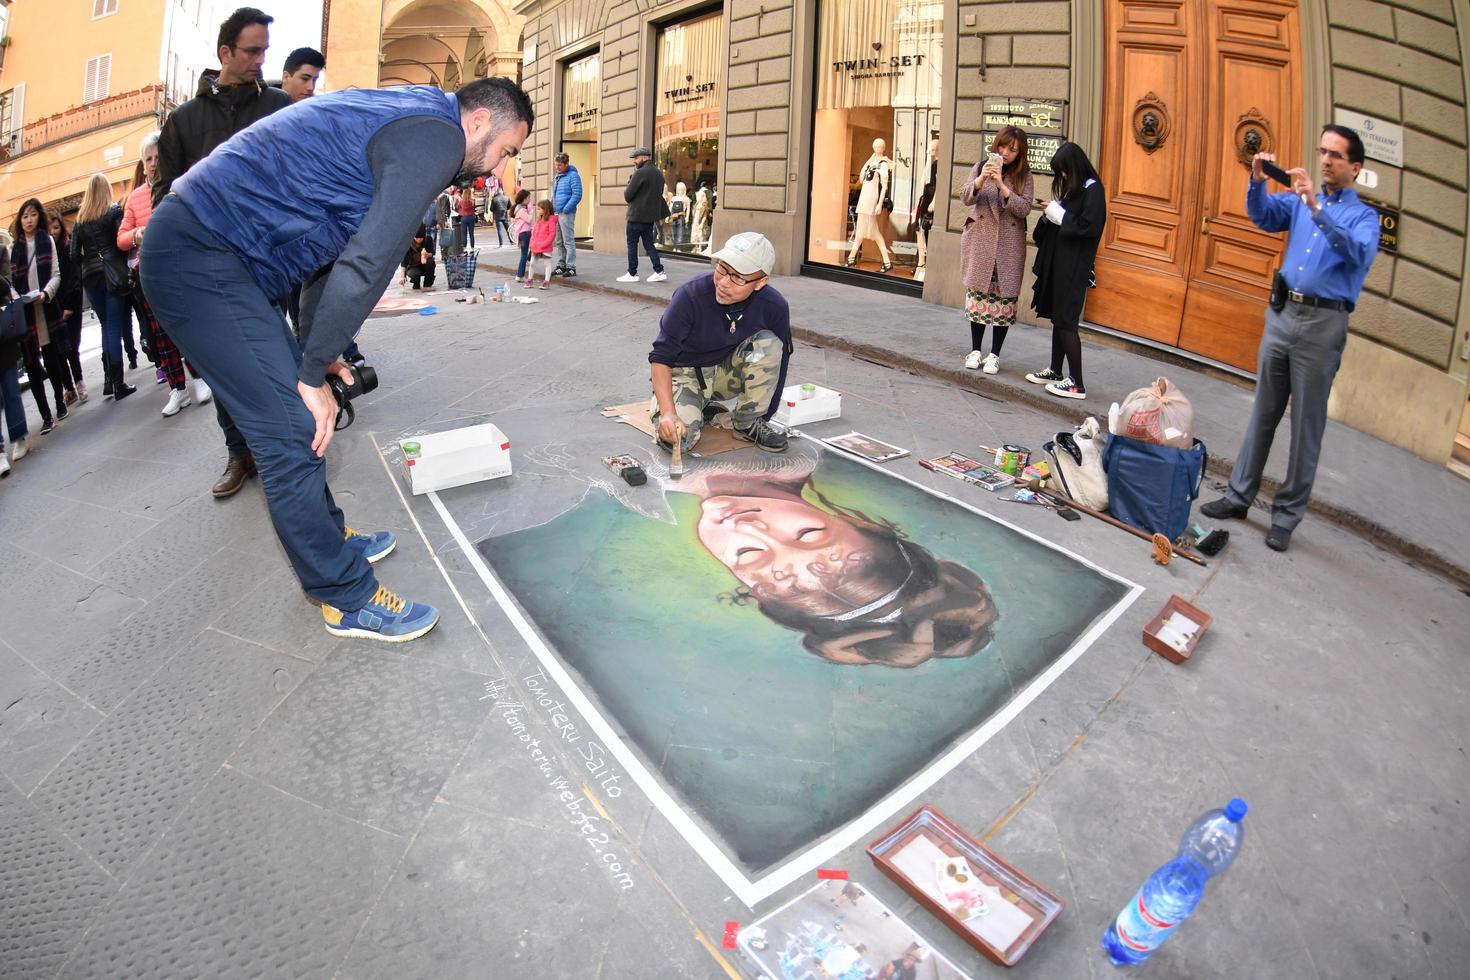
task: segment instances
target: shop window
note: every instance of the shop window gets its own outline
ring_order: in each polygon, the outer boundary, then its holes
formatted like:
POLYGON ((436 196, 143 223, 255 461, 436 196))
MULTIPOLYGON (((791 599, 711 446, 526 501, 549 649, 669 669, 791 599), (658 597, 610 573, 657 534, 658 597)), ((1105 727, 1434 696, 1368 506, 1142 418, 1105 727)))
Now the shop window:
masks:
POLYGON ((562 101, 563 105, 562 148, 581 175, 587 206, 578 207, 575 234, 579 240, 592 238, 596 209, 590 204, 598 200, 599 166, 599 115, 601 80, 600 52, 594 52, 562 64, 562 101))
POLYGON ((940 187, 937 164, 943 67, 943 0, 832 0, 819 6, 817 101, 814 111, 808 261, 908 279, 922 280, 935 197, 940 187))
POLYGON ((720 83, 723 73, 723 12, 718 10, 660 28, 657 41, 656 108, 653 151, 654 161, 664 173, 670 218, 655 230, 662 249, 678 254, 710 255, 714 210, 718 201, 719 130, 722 99, 720 83))

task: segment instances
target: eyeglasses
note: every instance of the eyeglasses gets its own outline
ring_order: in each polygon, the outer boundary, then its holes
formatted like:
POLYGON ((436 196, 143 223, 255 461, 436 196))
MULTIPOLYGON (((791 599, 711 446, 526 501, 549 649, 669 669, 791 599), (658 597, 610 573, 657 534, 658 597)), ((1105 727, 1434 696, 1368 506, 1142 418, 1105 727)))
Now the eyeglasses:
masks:
POLYGON ((232 45, 230 48, 232 52, 243 53, 253 58, 263 56, 268 48, 262 46, 242 47, 237 47, 232 45))
POLYGON ((717 277, 725 279, 733 284, 740 286, 749 285, 757 282, 766 277, 764 273, 755 276, 747 277, 738 274, 722 261, 717 261, 714 266, 714 272, 717 277))
POLYGON ((1346 156, 1341 152, 1323 147, 1319 147, 1317 151, 1319 156, 1325 156, 1334 161, 1341 161, 1346 160, 1346 156))

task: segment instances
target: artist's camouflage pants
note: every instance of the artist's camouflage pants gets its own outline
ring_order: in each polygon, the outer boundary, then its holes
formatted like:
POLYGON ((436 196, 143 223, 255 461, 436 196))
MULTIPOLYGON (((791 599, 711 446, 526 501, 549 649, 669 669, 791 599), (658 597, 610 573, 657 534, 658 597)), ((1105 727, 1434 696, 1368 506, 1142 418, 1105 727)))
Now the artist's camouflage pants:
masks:
MULTIPOLYGON (((671 369, 673 394, 677 414, 687 428, 682 444, 686 450, 695 447, 705 422, 705 408, 712 401, 733 401, 731 413, 734 426, 745 428, 763 416, 776 396, 782 359, 782 341, 773 332, 763 330, 746 339, 718 365, 703 368, 675 367, 671 369)), ((661 415, 655 398, 651 407, 652 424, 658 425, 661 415)))

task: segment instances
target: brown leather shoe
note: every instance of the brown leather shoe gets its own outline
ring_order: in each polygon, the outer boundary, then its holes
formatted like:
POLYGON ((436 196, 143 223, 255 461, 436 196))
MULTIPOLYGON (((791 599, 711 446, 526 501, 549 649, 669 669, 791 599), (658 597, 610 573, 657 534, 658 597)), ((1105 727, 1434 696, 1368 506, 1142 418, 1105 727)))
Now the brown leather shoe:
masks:
POLYGON ((212 489, 213 497, 224 498, 234 495, 242 488, 247 479, 256 474, 257 470, 252 457, 238 458, 231 457, 223 473, 212 489))

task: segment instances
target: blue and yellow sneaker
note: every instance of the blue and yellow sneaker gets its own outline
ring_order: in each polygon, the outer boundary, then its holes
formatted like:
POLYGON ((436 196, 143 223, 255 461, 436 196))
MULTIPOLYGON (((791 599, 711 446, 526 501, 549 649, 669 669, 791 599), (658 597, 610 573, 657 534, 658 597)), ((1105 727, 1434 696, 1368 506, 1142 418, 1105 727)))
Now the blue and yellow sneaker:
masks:
POLYGON ((346 613, 330 605, 323 604, 322 609, 327 631, 334 636, 373 639, 388 642, 405 642, 424 635, 438 623, 439 613, 434 607, 400 598, 380 585, 371 601, 356 612, 346 613))
POLYGON ((375 563, 390 554, 396 548, 396 536, 390 531, 381 531, 369 533, 363 533, 346 526, 345 531, 345 540, 348 545, 361 554, 370 563, 375 563))

